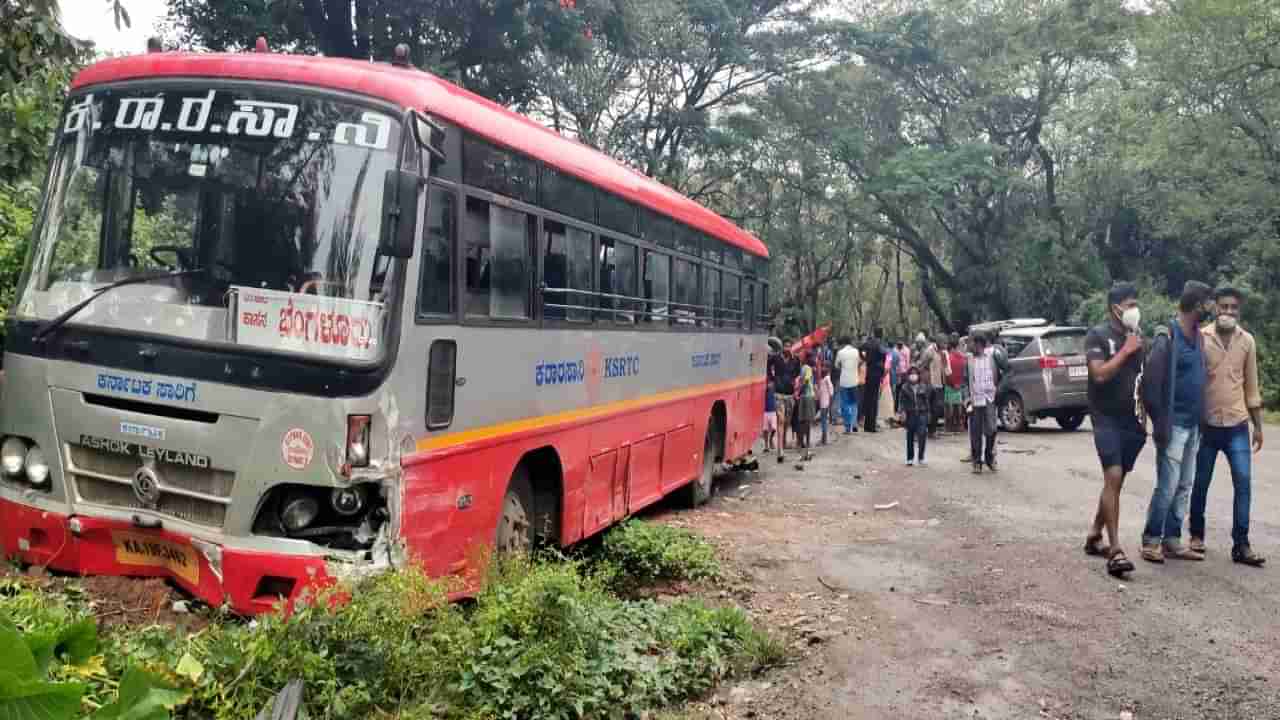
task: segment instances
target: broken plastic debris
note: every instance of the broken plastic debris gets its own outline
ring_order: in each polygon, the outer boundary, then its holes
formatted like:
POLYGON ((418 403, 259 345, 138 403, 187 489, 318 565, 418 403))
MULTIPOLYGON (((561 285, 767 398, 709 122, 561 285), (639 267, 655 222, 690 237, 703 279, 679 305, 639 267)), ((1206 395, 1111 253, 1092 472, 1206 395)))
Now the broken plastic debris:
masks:
POLYGON ((889 503, 883 504, 878 504, 874 505, 875 510, 889 510, 895 508, 899 506, 899 502, 895 500, 889 503))

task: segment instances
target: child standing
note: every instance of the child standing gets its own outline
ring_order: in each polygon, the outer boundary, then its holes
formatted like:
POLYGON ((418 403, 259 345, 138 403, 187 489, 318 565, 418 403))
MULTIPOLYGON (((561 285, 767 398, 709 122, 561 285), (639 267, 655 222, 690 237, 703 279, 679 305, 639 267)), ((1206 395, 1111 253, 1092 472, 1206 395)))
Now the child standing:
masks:
POLYGON ((776 403, 776 398, 772 387, 766 383, 765 392, 765 405, 762 435, 763 433, 765 444, 765 452, 771 452, 774 448, 774 440, 778 427, 778 423, 776 403))
POLYGON ((916 458, 916 446, 917 440, 919 445, 919 464, 924 467, 926 449, 928 424, 931 412, 931 395, 929 386, 920 382, 919 370, 913 366, 908 372, 906 380, 898 389, 899 418, 906 430, 907 466, 915 465, 916 458))
POLYGON ((820 378, 817 388, 818 410, 821 426, 821 444, 825 446, 828 442, 828 428, 831 403, 834 391, 828 367, 824 363, 819 370, 820 378))

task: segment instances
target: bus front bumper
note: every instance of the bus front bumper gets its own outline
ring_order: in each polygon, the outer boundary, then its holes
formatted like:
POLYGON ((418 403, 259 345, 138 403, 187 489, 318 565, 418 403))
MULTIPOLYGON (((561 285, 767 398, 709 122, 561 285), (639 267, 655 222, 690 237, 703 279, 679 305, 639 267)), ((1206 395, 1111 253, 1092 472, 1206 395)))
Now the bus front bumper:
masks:
POLYGON ((333 583, 322 556, 264 552, 237 549, 161 529, 137 528, 128 523, 110 519, 63 515, 0 498, 0 550, 6 558, 15 558, 24 563, 75 574, 171 578, 178 585, 197 598, 215 607, 227 604, 234 612, 251 615, 272 611, 283 597, 287 608, 304 593, 333 583))

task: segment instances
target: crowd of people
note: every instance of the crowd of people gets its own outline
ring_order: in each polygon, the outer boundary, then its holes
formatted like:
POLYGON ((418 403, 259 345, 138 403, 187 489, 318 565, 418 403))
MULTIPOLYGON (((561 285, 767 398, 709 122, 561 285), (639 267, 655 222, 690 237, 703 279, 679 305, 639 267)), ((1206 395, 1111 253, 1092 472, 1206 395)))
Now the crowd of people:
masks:
POLYGON ((766 452, 777 452, 778 462, 784 462, 790 435, 803 460, 808 459, 815 425, 820 431, 819 444, 827 444, 834 433, 881 432, 882 424, 903 427, 907 440, 907 465, 926 464, 927 442, 941 433, 969 433, 973 473, 998 470, 995 448, 997 431, 996 390, 1009 362, 1001 346, 982 332, 963 338, 955 334, 933 338, 921 332, 910 346, 904 341, 887 342, 883 328, 878 328, 859 344, 849 337, 794 351, 791 340, 774 343, 769 360, 763 432, 766 452))
MULTIPOLYGON (((1226 456, 1233 484, 1232 561, 1259 568, 1266 562, 1249 543, 1252 458, 1263 446, 1262 403, 1255 338, 1238 324, 1244 293, 1193 281, 1186 283, 1175 318, 1156 324, 1152 338, 1143 338, 1137 289, 1123 282, 1110 289, 1108 321, 1088 331, 1085 342, 1088 377, 1088 400, 1095 447, 1102 468, 1103 486, 1083 551, 1106 560, 1109 574, 1120 578, 1136 569, 1120 545, 1118 530, 1120 494, 1150 436, 1156 448, 1156 479, 1142 535, 1141 558, 1156 565, 1171 559, 1197 561, 1206 559, 1206 499, 1219 453, 1226 456), (1180 540, 1189 513, 1189 543, 1180 540)), ((771 341, 764 421, 765 448, 784 463, 790 434, 803 460, 808 459, 815 423, 823 445, 836 433, 881 432, 881 416, 906 432, 906 465, 925 465, 928 442, 940 432, 969 434, 972 472, 997 471, 997 389, 1010 364, 998 337, 975 332, 971 337, 917 335, 913 344, 886 341, 881 328, 859 343, 848 337, 793 352, 794 343, 771 341)))

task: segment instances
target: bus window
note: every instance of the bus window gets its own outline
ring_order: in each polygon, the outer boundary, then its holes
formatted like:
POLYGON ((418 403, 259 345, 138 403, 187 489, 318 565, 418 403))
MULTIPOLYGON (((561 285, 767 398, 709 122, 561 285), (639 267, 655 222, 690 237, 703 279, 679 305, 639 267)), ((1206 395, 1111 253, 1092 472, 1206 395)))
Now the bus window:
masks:
POLYGON ((426 233, 422 248, 421 273, 418 313, 430 315, 451 315, 454 309, 453 274, 454 243, 456 238, 455 195, 450 191, 433 186, 429 189, 427 210, 426 233))
POLYGON ((645 250, 644 276, 643 281, 645 299, 649 301, 647 311, 642 318, 646 322, 664 322, 669 312, 670 288, 670 257, 661 253, 645 250))
POLYGON ((753 310, 754 306, 755 294, 754 283, 748 280, 744 280, 742 284, 741 299, 743 312, 740 326, 744 329, 750 329, 754 321, 753 310))
POLYGON ((670 248, 675 246, 675 227, 672 221, 666 217, 650 211, 641 211, 643 237, 650 242, 663 247, 670 248))
POLYGON ((546 292, 545 300, 546 305, 575 306, 579 307, 544 307, 544 317, 550 319, 568 319, 572 321, 588 322, 591 318, 591 311, 582 306, 592 306, 591 285, 592 234, 578 228, 549 220, 544 222, 544 236, 543 281, 548 288, 567 288, 585 292, 546 292))
POLYGON ((466 261, 467 315, 486 316, 497 319, 528 319, 529 293, 529 241, 536 223, 532 216, 475 198, 468 197, 466 204, 466 261))
POLYGON ((762 330, 767 329, 766 325, 768 320, 767 289, 767 283, 761 282, 758 286, 758 296, 759 298, 756 310, 757 315, 756 320, 756 327, 762 330))
POLYGON ((592 223, 596 222, 596 192, 592 186, 574 177, 544 166, 541 170, 538 192, 539 204, 544 208, 592 223))
POLYGON ((600 191, 597 198, 599 225, 629 235, 637 235, 637 209, 635 205, 611 193, 600 191))
POLYGON ((600 246, 599 283, 600 292, 605 296, 600 299, 600 308, 620 311, 601 314, 602 319, 612 319, 617 322, 630 324, 634 322, 634 314, 622 311, 635 309, 635 302, 609 297, 613 295, 631 297, 637 296, 637 248, 629 244, 602 237, 600 246))
POLYGON ((451 424, 454 413, 454 392, 456 381, 456 343, 452 340, 434 340, 430 346, 429 355, 426 422, 427 428, 432 430, 444 428, 451 424))
POLYGON ((695 317, 698 313, 697 307, 699 294, 698 281, 698 266, 692 262, 678 258, 673 258, 673 297, 674 305, 672 313, 674 324, 687 326, 696 324, 695 317))
POLYGON ((708 266, 703 267, 702 299, 701 303, 704 307, 699 314, 705 316, 698 324, 703 327, 712 327, 715 323, 716 310, 720 301, 720 287, 721 273, 718 269, 708 266))
POLYGON ((728 273, 724 273, 722 289, 723 294, 722 301, 723 312, 720 318, 720 327, 736 327, 740 325, 741 316, 740 307, 739 285, 740 281, 739 277, 728 273))
POLYGON ((463 174, 465 183, 531 203, 536 202, 537 166, 533 160, 518 153, 497 147, 469 134, 463 140, 463 174))

